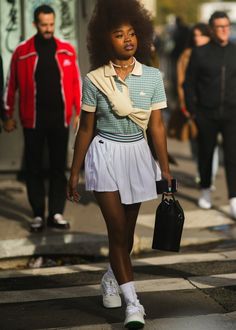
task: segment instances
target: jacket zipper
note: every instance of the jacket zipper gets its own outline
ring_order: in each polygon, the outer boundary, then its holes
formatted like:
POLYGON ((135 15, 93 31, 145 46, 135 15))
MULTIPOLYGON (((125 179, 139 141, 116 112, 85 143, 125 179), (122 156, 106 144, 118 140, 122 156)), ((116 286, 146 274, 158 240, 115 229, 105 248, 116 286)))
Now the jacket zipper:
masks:
POLYGON ((220 114, 223 115, 224 111, 224 104, 225 88, 225 84, 226 68, 224 64, 221 68, 221 89, 220 102, 221 100, 220 105, 220 114))
POLYGON ((225 89, 226 73, 225 56, 225 47, 223 50, 223 63, 221 67, 221 81, 220 98, 220 110, 219 108, 220 115, 223 115, 224 111, 224 105, 225 93, 225 89))

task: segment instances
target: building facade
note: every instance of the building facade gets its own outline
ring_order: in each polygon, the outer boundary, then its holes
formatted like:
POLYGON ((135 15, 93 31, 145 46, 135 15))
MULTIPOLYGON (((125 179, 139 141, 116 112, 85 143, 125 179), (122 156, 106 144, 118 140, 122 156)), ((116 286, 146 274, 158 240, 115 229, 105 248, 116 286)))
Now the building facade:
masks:
MULTIPOLYGON (((78 53, 80 70, 83 77, 89 71, 89 57, 87 51, 86 43, 87 25, 94 7, 95 0, 0 0, 0 52, 3 58, 4 70, 4 75, 6 79, 12 53, 18 44, 24 40, 35 34, 35 29, 32 23, 33 19, 33 13, 35 8, 42 4, 48 4, 52 6, 56 13, 56 26, 55 35, 72 43, 75 47, 78 53)), ((0 134, 0 172, 8 171, 12 172, 19 171, 23 165, 23 138, 22 131, 18 122, 18 129, 11 134, 3 133, 0 134)), ((155 13, 155 6, 156 0, 141 0, 151 13, 155 13)), ((71 131, 68 154, 68 164, 70 164, 73 150, 74 135, 71 131)))

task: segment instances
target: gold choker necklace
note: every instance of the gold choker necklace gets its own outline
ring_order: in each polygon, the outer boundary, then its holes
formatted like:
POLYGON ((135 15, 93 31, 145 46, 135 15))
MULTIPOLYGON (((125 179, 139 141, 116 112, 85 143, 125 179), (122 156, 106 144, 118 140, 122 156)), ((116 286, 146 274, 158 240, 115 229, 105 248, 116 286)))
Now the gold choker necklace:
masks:
POLYGON ((116 64, 111 61, 110 62, 114 67, 121 68, 127 68, 134 65, 135 61, 135 58, 133 58, 133 62, 127 65, 120 65, 116 64))

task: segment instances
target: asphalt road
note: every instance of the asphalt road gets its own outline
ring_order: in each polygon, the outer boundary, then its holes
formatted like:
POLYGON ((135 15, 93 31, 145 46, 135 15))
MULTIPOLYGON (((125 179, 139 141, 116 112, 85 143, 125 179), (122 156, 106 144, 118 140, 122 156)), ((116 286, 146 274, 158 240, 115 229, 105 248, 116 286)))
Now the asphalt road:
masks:
MULTIPOLYGON (((202 330, 232 330, 236 328, 236 258, 235 245, 226 240, 213 246, 205 246, 206 252, 186 248, 180 253, 155 252, 133 259, 135 280, 137 290, 141 301, 145 307, 147 316, 145 329, 202 330)), ((123 329, 124 307, 112 310, 102 308, 99 283, 106 266, 106 259, 102 262, 98 263, 85 262, 75 265, 56 267, 1 271, 0 276, 0 309, 1 313, 0 324, 0 330, 66 329, 123 329)))
MULTIPOLYGON (((192 239, 191 243, 183 246, 180 253, 167 253, 156 251, 135 255, 133 259, 136 286, 141 301, 145 307, 147 315, 145 329, 172 330, 236 330, 236 257, 235 224, 229 218, 227 207, 227 198, 223 166, 219 169, 215 184, 216 189, 213 193, 213 211, 202 211, 197 208, 197 200, 199 191, 194 179, 194 163, 189 159, 188 148, 177 142, 170 142, 169 152, 177 159, 178 166, 172 165, 172 172, 179 182, 179 190, 177 197, 188 214, 183 242, 192 239)), ((74 264, 70 263, 60 267, 48 267, 29 269, 23 268, 0 271, 0 330, 73 329, 123 329, 125 307, 113 310, 108 310, 102 307, 99 284, 102 275, 106 268, 106 257, 98 263, 86 260, 74 264)), ((144 236, 149 227, 149 215, 153 213, 156 201, 152 201, 142 205, 138 228, 144 236)), ((77 215, 89 209, 83 216, 89 218, 97 216, 97 207, 93 199, 88 199, 86 204, 80 206, 77 215)), ((84 229, 82 220, 80 230, 84 229)), ((101 231, 105 229, 98 227, 101 231)))

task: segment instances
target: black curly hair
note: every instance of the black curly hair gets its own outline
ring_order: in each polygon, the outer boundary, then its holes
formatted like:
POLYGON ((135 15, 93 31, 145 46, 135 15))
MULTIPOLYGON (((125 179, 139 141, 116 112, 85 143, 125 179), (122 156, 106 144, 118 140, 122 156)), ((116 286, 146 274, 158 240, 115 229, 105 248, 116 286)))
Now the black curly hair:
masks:
POLYGON ((94 11, 88 26, 88 39, 87 37, 89 55, 90 55, 91 68, 95 69, 103 65, 108 64, 111 57, 112 51, 111 44, 108 38, 109 32, 125 23, 129 23, 134 28, 138 41, 138 47, 135 56, 140 62, 146 62, 150 56, 151 46, 153 39, 153 27, 151 18, 148 12, 138 0, 97 0, 94 11))
POLYGON ((191 48, 195 46, 194 33, 195 30, 199 30, 203 36, 206 36, 210 38, 212 37, 210 27, 209 25, 205 23, 200 22, 193 25, 190 32, 189 39, 188 38, 187 43, 186 48, 190 47, 191 48))

